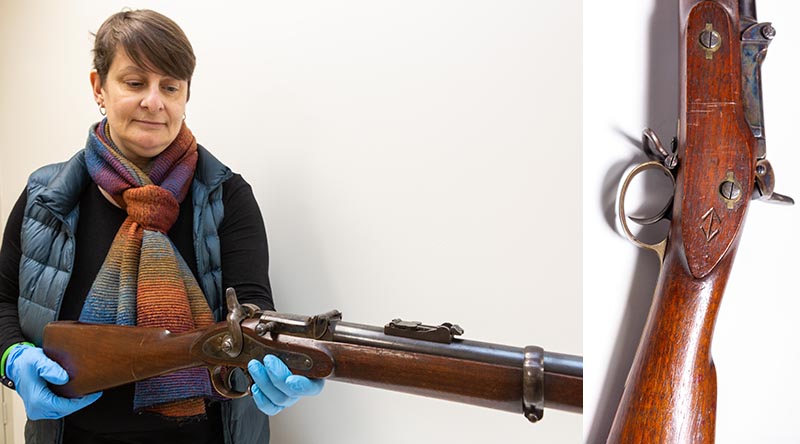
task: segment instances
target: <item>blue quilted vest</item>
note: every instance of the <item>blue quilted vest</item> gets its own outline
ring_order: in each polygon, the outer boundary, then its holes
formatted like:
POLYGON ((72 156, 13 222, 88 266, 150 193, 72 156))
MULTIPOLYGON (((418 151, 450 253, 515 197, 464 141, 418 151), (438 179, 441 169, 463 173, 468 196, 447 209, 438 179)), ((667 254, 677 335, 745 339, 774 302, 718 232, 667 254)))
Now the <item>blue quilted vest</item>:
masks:
MULTIPOLYGON (((80 151, 67 162, 42 167, 30 176, 27 187, 27 200, 21 232, 20 294, 18 308, 21 329, 27 340, 41 346, 43 327, 57 318, 66 288, 71 276, 75 251, 75 233, 79 216, 79 202, 83 189, 92 182, 85 163, 84 151, 80 151)), ((192 186, 194 243, 199 282, 217 321, 223 320, 226 313, 222 286, 220 240, 217 230, 223 218, 222 185, 233 173, 202 147, 198 146, 199 157, 192 186)), ((250 397, 223 402, 221 411, 226 444, 252 444, 269 442, 269 430, 268 417, 259 411, 250 397)), ((57 444, 61 442, 63 420, 27 421, 25 433, 26 442, 30 444, 57 444)), ((247 380, 241 376, 238 389, 246 389, 247 380)))

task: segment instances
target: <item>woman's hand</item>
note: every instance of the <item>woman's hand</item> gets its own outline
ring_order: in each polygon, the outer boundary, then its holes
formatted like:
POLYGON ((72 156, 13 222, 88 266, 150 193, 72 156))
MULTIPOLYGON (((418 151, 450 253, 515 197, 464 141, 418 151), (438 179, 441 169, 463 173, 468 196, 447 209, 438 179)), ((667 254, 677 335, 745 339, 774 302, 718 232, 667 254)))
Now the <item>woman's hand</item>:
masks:
POLYGON ((298 375, 293 375, 285 364, 278 358, 273 355, 266 355, 263 360, 263 364, 256 360, 251 360, 248 364, 248 370, 255 384, 251 388, 253 398, 258 408, 266 414, 272 416, 297 402, 301 397, 317 395, 322 389, 325 381, 321 379, 311 379, 298 375))
POLYGON ((87 406, 95 401, 101 396, 102 392, 92 394, 79 398, 70 399, 57 396, 48 388, 47 383, 62 385, 68 382, 69 378, 65 370, 58 364, 47 357, 41 348, 34 347, 27 345, 17 345, 10 352, 6 361, 6 374, 14 383, 17 391, 23 401, 28 418, 32 420, 49 419, 59 419, 87 406))

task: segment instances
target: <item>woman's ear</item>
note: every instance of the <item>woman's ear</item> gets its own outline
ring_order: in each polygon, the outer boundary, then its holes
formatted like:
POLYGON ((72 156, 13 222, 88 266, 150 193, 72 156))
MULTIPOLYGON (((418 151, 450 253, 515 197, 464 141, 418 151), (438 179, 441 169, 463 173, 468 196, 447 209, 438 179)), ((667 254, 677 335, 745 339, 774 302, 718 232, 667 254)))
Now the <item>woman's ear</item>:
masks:
POLYGON ((92 86, 93 94, 96 102, 98 106, 103 106, 104 102, 102 88, 102 83, 99 74, 95 69, 90 72, 90 82, 92 86))

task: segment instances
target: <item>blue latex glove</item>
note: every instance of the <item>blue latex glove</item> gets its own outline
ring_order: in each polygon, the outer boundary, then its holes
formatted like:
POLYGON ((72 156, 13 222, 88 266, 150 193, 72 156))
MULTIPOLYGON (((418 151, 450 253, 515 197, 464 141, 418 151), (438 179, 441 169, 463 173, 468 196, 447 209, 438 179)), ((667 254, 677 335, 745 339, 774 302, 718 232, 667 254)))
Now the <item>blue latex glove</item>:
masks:
POLYGON ((324 379, 311 379, 298 375, 293 375, 288 368, 280 359, 273 355, 266 355, 263 360, 263 364, 257 360, 251 360, 248 364, 248 370, 255 384, 251 387, 253 398, 258 408, 266 414, 271 416, 294 404, 303 396, 312 396, 320 393, 324 385, 324 379))
POLYGON ((18 345, 11 350, 6 361, 6 375, 14 382, 17 391, 23 401, 28 418, 33 420, 62 418, 94 402, 101 396, 102 392, 91 394, 80 398, 70 399, 57 396, 47 387, 47 382, 58 385, 62 385, 69 381, 68 374, 61 366, 47 357, 41 348, 34 347, 27 345, 18 345))

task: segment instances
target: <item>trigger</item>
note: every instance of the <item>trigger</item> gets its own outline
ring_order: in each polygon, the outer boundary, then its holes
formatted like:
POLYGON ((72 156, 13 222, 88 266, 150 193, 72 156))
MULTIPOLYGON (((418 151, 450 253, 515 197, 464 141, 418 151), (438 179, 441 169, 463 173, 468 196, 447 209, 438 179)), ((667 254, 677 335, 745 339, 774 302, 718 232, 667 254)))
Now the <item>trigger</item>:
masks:
POLYGON ((671 197, 665 206, 656 214, 652 216, 640 217, 628 215, 627 217, 633 221, 640 225, 651 225, 661 221, 665 219, 671 220, 672 216, 672 207, 674 197, 671 197))

